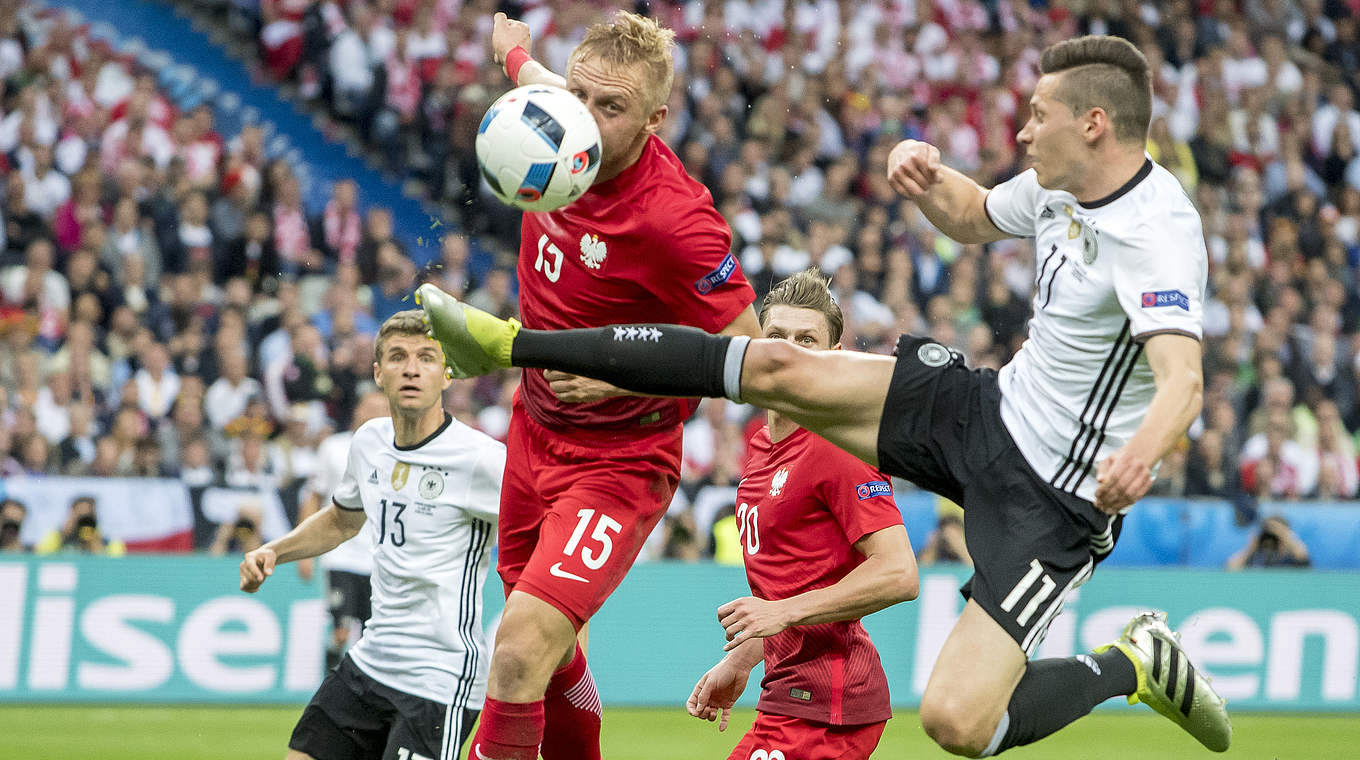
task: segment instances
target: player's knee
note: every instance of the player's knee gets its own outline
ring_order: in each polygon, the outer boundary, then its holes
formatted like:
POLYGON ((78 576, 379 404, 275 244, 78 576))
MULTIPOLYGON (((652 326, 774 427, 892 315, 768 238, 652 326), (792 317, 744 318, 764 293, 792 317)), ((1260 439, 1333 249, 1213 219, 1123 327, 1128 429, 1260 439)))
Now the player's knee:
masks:
POLYGON ((492 658, 492 677, 500 686, 515 687, 546 680, 556 668, 558 662, 574 640, 574 629, 564 619, 561 625, 556 625, 557 621, 546 622, 531 613, 506 615, 498 631, 492 658))
POLYGON ((996 726, 986 726, 968 706, 955 699, 928 694, 923 698, 920 714, 923 728, 929 737, 945 750, 953 754, 971 757, 978 757, 990 742, 996 726))

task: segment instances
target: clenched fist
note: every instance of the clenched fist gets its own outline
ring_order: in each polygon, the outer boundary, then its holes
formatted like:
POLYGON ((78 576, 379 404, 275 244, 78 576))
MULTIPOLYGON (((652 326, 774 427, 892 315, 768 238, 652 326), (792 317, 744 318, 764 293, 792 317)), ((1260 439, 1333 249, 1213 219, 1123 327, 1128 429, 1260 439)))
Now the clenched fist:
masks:
POLYGON ((530 52, 532 41, 529 25, 516 19, 510 19, 504 12, 497 12, 493 18, 493 27, 491 39, 494 62, 503 65, 509 51, 518 46, 530 52))
POLYGON ((898 192, 910 199, 915 199, 929 191, 932 186, 941 182, 940 171, 941 167, 939 150, 934 145, 914 140, 906 140, 896 145, 889 154, 887 172, 890 185, 898 192))

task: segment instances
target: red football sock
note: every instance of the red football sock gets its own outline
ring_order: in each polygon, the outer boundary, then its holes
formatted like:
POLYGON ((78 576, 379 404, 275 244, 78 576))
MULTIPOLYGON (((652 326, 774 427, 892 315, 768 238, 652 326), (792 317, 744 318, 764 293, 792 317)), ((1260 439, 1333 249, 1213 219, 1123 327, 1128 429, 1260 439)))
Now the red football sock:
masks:
POLYGON ((473 739, 470 757, 476 760, 537 760, 544 731, 544 704, 543 700, 527 703, 513 703, 503 702, 488 697, 481 713, 480 725, 473 739))
POLYGON ((568 665, 555 672, 548 686, 545 698, 545 724, 541 750, 544 760, 601 760, 600 738, 602 706, 583 652, 578 645, 573 659, 568 665))

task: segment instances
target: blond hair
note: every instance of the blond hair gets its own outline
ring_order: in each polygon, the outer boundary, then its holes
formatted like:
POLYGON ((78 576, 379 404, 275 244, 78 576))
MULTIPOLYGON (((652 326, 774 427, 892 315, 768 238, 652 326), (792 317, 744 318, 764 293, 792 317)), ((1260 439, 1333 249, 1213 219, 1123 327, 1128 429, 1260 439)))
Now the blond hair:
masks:
POLYGON ((397 312, 382 323, 376 339, 374 350, 374 363, 381 363, 384 344, 386 339, 391 335, 427 336, 429 328, 425 324, 422 311, 413 309, 397 312))
POLYGON ((647 74, 643 87, 649 113, 660 107, 668 100, 674 77, 672 49, 674 44, 674 32, 661 26, 651 18, 620 10, 615 15, 611 22, 594 24, 588 29, 583 40, 571 53, 567 66, 568 70, 585 58, 596 57, 608 64, 629 66, 640 65, 647 74))

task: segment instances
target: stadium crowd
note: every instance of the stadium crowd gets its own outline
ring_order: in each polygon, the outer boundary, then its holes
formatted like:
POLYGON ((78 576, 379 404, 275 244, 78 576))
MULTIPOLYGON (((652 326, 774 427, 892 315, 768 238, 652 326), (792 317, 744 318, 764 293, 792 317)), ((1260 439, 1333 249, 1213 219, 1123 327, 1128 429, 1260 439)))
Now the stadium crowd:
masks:
MULTIPOLYGON (((1205 412, 1181 448, 1163 464, 1155 495, 1342 500, 1357 496, 1360 362, 1360 111, 1360 2, 1267 0, 1077 1, 692 2, 642 4, 678 33, 677 72, 663 136, 707 187, 732 229, 734 251, 758 291, 811 264, 827 273, 846 314, 846 347, 887 352, 898 332, 926 333, 963 352, 974 366, 1001 366, 1024 338, 1035 267, 1024 240, 963 247, 943 236, 888 186, 883 171, 890 146, 909 136, 938 145, 946 162, 990 186, 1023 168, 1015 142, 1043 46, 1080 33, 1128 36, 1154 64, 1154 118, 1147 151, 1176 175, 1202 214, 1211 260, 1205 327, 1205 412)), ((0 177, 0 478, 68 474, 181 477, 191 485, 294 487, 311 474, 320 437, 346 427, 356 399, 371 381, 373 332, 424 278, 503 317, 514 313, 517 216, 482 192, 471 145, 481 113, 509 84, 487 51, 491 14, 504 8, 532 25, 537 58, 558 72, 585 27, 605 12, 599 4, 555 1, 506 8, 488 0, 229 0, 230 11, 257 37, 265 69, 358 127, 394 167, 409 171, 460 213, 442 223, 437 264, 419 272, 393 234, 390 213, 362 206, 359 187, 339 182, 325 208, 306 208, 289 164, 266 158, 259 127, 218 135, 209 106, 182 113, 157 90, 155 78, 53 15, 0 1, 0 177), (494 251, 494 266, 479 279, 469 275, 470 249, 494 251)), ((685 482, 652 554, 690 559, 721 552, 746 437, 762 417, 729 402, 707 401, 685 430, 685 482)), ((509 374, 455 383, 446 403, 453 414, 503 438, 516 377, 509 374)))

